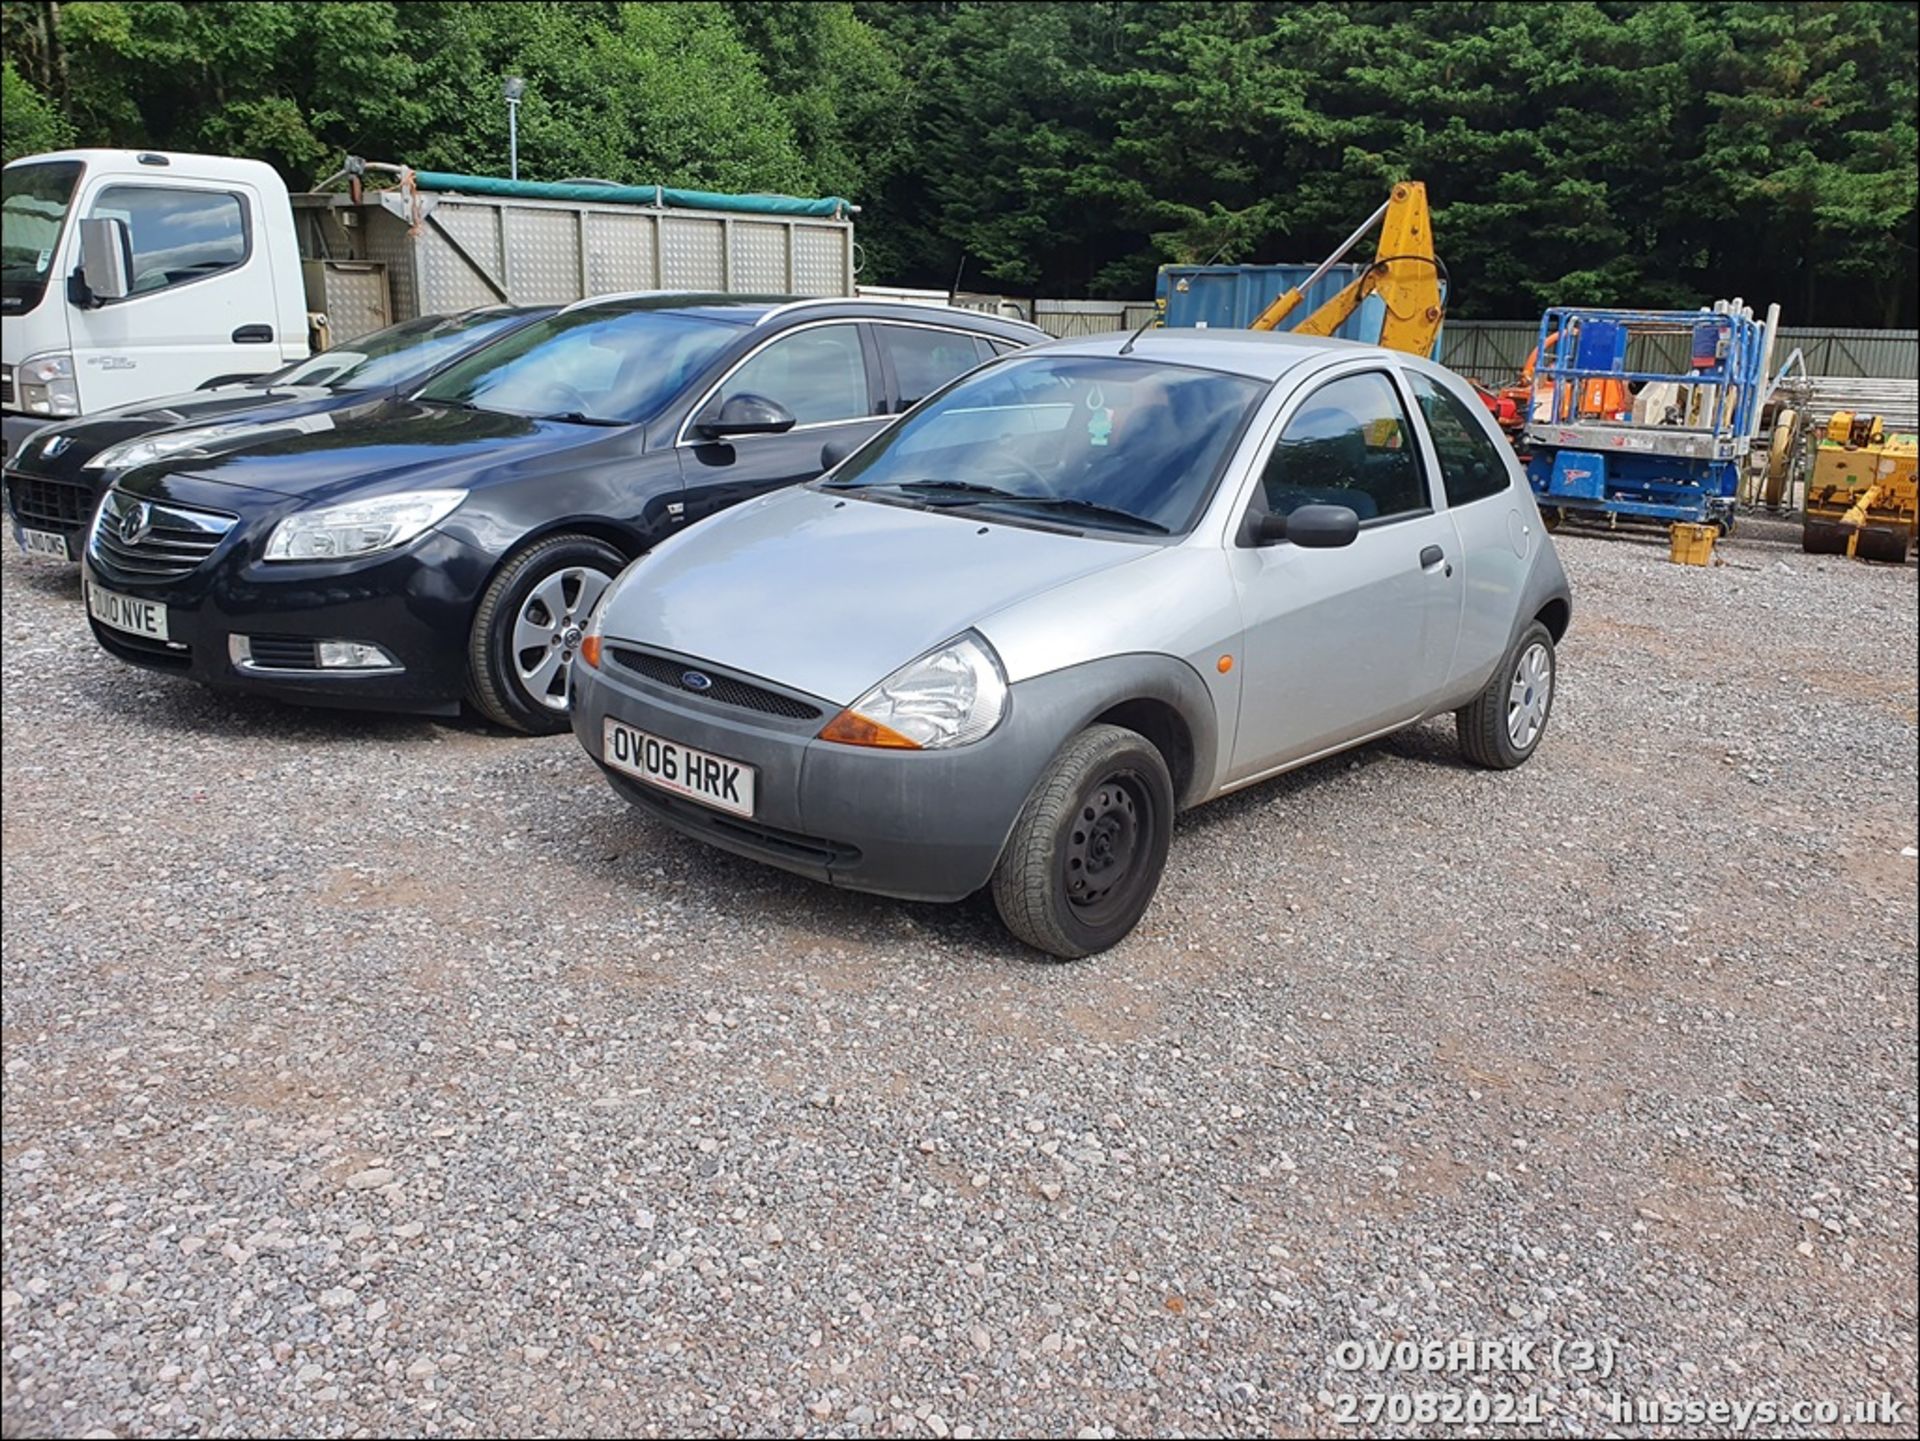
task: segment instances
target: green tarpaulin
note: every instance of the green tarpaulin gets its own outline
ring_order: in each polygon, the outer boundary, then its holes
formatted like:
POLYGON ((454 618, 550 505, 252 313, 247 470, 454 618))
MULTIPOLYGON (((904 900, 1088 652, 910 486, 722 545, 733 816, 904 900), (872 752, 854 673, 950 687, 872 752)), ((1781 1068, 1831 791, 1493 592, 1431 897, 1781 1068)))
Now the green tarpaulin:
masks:
POLYGON ((511 198, 644 205, 770 215, 840 218, 850 216, 855 207, 839 197, 803 198, 780 195, 737 195, 662 187, 521 181, 419 170, 413 176, 419 189, 511 198))

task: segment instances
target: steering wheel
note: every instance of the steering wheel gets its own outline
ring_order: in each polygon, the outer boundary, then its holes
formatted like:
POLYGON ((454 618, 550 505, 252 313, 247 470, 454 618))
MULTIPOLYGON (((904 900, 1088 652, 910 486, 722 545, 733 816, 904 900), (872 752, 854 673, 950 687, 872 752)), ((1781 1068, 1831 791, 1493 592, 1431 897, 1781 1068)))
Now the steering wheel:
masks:
POLYGON ((1005 473, 1009 471, 1026 476, 1036 483, 1041 493, 1051 494, 1053 489, 1050 480, 1030 463, 1016 455, 1007 455, 999 458, 1000 469, 995 473, 1005 473))
POLYGON ((537 411, 542 414, 561 414, 574 411, 591 414, 591 405, 583 395, 572 386, 560 381, 548 380, 537 393, 537 411))

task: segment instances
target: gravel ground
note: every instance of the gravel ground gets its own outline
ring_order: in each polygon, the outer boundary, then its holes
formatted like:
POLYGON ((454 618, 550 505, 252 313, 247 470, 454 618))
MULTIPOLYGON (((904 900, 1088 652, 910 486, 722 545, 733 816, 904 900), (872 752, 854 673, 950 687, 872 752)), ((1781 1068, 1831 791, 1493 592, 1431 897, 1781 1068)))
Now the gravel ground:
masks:
POLYGON ((1342 1397, 1473 1389, 1542 1406, 1542 1423, 1482 1432, 1584 1434, 1609 1426, 1608 1397, 1724 1402, 1881 1396, 1916 1407, 1916 573, 1800 555, 1787 531, 1749 525, 1712 571, 1671 566, 1646 540, 1563 535, 1578 606, 1552 732, 1534 763, 1504 777, 1464 768, 1442 723, 1286 777, 1186 817, 1160 897, 1135 938, 1090 963, 1034 964, 977 904, 944 910, 839 894, 683 842, 626 810, 566 737, 533 743, 425 721, 331 715, 221 698, 115 664, 90 644, 71 571, 4 559, 4 1434, 817 1434, 1432 1433, 1434 1425, 1339 1424, 1342 1397), (1448 1376, 1340 1370, 1345 1341, 1533 1340, 1538 1371, 1448 1376), (1611 1379, 1552 1373, 1555 1341, 1613 1343, 1611 1379))

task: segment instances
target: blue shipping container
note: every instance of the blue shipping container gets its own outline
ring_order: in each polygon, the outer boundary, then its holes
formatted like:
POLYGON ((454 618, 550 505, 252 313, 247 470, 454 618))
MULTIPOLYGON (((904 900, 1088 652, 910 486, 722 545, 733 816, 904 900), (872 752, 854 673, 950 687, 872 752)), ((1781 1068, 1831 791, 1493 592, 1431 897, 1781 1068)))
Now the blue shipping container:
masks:
MULTIPOLYGON (((1156 297, 1168 328, 1217 328, 1246 329, 1280 294, 1307 279, 1316 267, 1312 264, 1253 264, 1245 265, 1173 265, 1160 267, 1156 284, 1156 297)), ((1288 324, 1304 318, 1351 283, 1365 268, 1359 264, 1337 264, 1309 289, 1288 324)), ((1378 295, 1366 298, 1353 316, 1334 333, 1340 337, 1365 343, 1378 343, 1385 314, 1385 303, 1378 295)))

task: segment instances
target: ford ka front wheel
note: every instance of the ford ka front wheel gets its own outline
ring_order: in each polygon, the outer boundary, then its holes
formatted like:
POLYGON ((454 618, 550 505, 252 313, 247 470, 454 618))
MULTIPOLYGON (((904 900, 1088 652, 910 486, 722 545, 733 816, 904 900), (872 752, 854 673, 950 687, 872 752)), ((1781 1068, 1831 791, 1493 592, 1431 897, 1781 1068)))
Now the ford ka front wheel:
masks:
POLYGON ((1055 757, 1027 800, 993 876, 990 889, 997 912, 1013 934, 1034 948, 1058 959, 1076 959, 1107 949, 1130 933, 1152 900, 1164 870, 1171 839, 1175 800, 1169 770, 1159 751, 1140 734, 1117 726, 1100 724, 1078 733, 1055 757))

